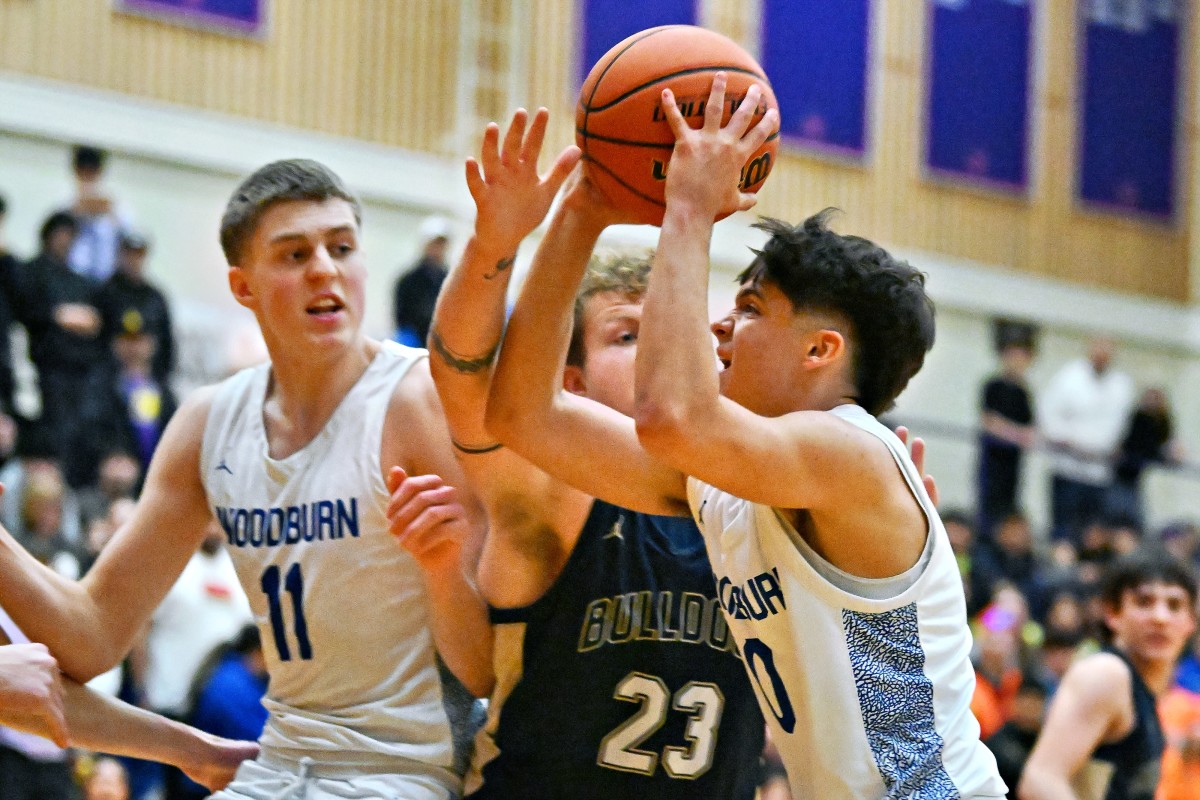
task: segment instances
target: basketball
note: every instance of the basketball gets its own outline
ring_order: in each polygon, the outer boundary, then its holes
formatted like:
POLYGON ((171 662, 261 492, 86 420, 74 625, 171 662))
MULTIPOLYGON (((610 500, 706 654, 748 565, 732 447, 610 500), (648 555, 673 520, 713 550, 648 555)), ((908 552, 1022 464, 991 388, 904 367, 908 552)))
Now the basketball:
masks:
MULTIPOLYGON (((689 25, 669 25, 641 31, 615 45, 592 68, 581 89, 576 115, 576 136, 590 180, 615 205, 636 215, 638 223, 658 225, 663 221, 665 180, 675 138, 661 107, 661 90, 670 87, 682 114, 695 129, 703 124, 704 109, 716 72, 727 73, 726 107, 722 122, 726 123, 753 83, 761 84, 765 93, 753 121, 778 104, 761 67, 739 44, 713 31, 689 25)), ((753 155, 742 170, 741 189, 756 193, 768 176, 777 157, 778 134, 774 134, 753 155)))

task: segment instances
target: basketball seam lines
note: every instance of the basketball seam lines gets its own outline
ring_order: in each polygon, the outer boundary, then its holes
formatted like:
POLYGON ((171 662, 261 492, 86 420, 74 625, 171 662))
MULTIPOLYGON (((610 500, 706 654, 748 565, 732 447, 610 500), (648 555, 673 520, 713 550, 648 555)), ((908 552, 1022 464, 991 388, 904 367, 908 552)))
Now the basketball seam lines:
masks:
MULTIPOLYGON (((606 110, 648 87, 677 77, 706 72, 719 71, 732 72, 752 76, 765 82, 767 78, 753 71, 735 66, 721 65, 706 65, 659 76, 652 80, 631 89, 624 94, 601 106, 593 107, 589 103, 584 106, 585 113, 598 112, 606 110)), ((599 87, 599 80, 591 95, 593 97, 599 87)))
POLYGON ((591 163, 602 170, 607 174, 615 181, 631 193, 648 202, 660 208, 665 208, 665 203, 644 193, 628 183, 601 162, 585 155, 584 158, 591 163))
MULTIPOLYGON (((659 143, 660 142, 648 142, 622 139, 614 137, 610 137, 588 132, 580 128, 576 128, 576 133, 581 135, 587 139, 593 139, 601 142, 647 148, 674 149, 675 141, 659 143)), ((764 141, 769 142, 779 138, 779 132, 775 132, 764 141)))
POLYGON ((586 103, 581 100, 584 112, 584 119, 583 130, 585 138, 584 155, 587 155, 587 141, 588 119, 591 113, 590 102, 598 90, 606 74, 621 56, 636 44, 653 35, 660 32, 666 28, 660 28, 646 32, 644 36, 637 38, 618 53, 613 58, 604 68, 598 77, 586 103))

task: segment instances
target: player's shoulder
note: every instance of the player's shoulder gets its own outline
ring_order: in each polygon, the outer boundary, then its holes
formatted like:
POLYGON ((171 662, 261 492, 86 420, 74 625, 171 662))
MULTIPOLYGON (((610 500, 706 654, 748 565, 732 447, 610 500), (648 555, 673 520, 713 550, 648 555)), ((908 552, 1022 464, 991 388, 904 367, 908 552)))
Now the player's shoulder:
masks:
POLYGON ((1119 708, 1130 703, 1133 678, 1129 663, 1113 652, 1099 652, 1085 657, 1073 664, 1064 675, 1061 687, 1081 702, 1099 707, 1119 708))

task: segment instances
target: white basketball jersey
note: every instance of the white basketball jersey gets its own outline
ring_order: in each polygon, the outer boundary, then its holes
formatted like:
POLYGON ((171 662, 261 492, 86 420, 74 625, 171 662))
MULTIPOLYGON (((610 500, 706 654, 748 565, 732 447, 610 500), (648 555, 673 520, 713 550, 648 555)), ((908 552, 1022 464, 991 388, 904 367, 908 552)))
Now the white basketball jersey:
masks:
POLYGON ((430 630, 430 612, 418 563, 388 534, 385 511, 388 498, 380 457, 384 420, 395 386, 426 351, 386 343, 316 437, 284 460, 270 458, 262 416, 270 365, 244 370, 223 383, 215 396, 204 435, 200 467, 210 503, 226 534, 230 553, 259 628, 270 677, 265 704, 270 716, 261 741, 264 749, 294 760, 308 755, 319 763, 394 764, 396 772, 427 771, 457 796, 473 730, 474 704, 468 693, 439 662, 430 630))
MULTIPOLYGON (((825 562, 773 508, 740 499, 692 478, 687 482, 690 506, 703 532, 718 585, 718 595, 786 767, 796 800, 865 800, 877 798, 1003 798, 1006 792, 992 755, 979 740, 980 728, 969 708, 975 682, 969 657, 971 646, 961 579, 945 531, 903 444, 890 431, 859 407, 846 405, 830 412, 881 439, 888 447, 929 521, 929 540, 920 563, 905 575, 883 581, 859 580, 825 562)), ((880 546, 887 547, 886 531, 879 531, 880 546)))

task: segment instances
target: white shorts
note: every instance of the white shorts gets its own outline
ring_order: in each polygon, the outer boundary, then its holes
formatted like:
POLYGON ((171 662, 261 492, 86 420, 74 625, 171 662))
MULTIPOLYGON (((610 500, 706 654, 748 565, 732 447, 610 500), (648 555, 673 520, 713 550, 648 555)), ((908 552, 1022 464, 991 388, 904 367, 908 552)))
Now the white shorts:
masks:
POLYGON ((225 789, 214 794, 209 800, 452 800, 457 796, 449 791, 444 784, 432 776, 402 772, 404 766, 396 765, 387 770, 380 766, 329 765, 305 758, 296 762, 263 753, 257 760, 243 762, 233 780, 225 789))

